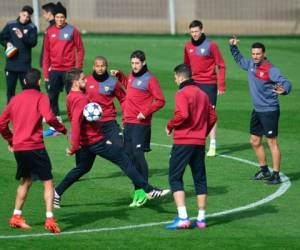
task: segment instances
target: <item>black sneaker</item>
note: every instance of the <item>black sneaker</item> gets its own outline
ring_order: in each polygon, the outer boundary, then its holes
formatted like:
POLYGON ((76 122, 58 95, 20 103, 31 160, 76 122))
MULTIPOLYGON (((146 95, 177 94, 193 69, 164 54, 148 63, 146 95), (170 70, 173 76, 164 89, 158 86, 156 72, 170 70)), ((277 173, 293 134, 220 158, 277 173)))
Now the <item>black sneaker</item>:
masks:
POLYGON ((267 184, 274 185, 279 184, 281 183, 281 179, 279 175, 272 175, 269 179, 264 182, 267 184))
POLYGON ((271 174, 269 170, 265 172, 261 170, 257 172, 254 176, 254 177, 251 178, 254 180, 268 180, 271 176, 271 174))

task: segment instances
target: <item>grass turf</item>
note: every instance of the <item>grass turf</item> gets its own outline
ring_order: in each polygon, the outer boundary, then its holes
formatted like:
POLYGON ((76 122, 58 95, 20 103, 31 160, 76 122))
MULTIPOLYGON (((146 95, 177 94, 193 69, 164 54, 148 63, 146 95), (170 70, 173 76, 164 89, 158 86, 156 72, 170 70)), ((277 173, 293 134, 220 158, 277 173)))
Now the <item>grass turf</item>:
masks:
MULTIPOLYGON (((300 222, 299 209, 299 184, 300 172, 298 166, 297 154, 299 150, 299 88, 297 76, 299 37, 241 37, 240 49, 246 57, 250 55, 249 48, 252 43, 258 40, 266 44, 268 58, 293 82, 293 91, 289 96, 281 97, 281 111, 279 141, 282 153, 282 171, 292 180, 292 186, 284 195, 269 203, 241 212, 208 219, 208 228, 204 230, 168 231, 161 225, 150 227, 76 234, 53 237, 20 238, 16 239, 0 239, 1 249, 39 249, 46 246, 50 249, 64 248, 69 249, 196 249, 262 249, 266 247, 273 249, 296 249, 300 247, 298 228, 300 222)), ((92 170, 66 192, 62 201, 63 208, 54 211, 63 232, 135 225, 172 220, 176 215, 176 209, 170 195, 161 201, 153 201, 146 204, 142 209, 128 209, 132 188, 130 182, 116 167, 98 157, 92 170)), ((177 88, 173 82, 173 67, 182 62, 184 42, 189 38, 181 36, 132 36, 95 35, 83 37, 86 51, 84 72, 90 73, 93 59, 97 55, 105 55, 108 59, 110 68, 119 68, 128 73, 129 69, 129 54, 136 49, 141 49, 146 52, 148 67, 159 79, 167 101, 165 108, 154 115, 152 130, 152 142, 169 145, 173 142, 165 134, 164 129, 167 119, 171 118, 173 109, 173 97, 177 88)), ((218 98, 218 152, 235 156, 255 162, 256 158, 248 142, 249 117, 252 108, 248 90, 246 72, 242 71, 234 62, 229 51, 226 37, 214 37, 222 51, 227 67, 227 94, 218 98)), ((257 168, 246 164, 220 157, 206 159, 209 191, 207 211, 208 214, 243 206, 261 199, 275 192, 278 187, 268 186, 261 182, 256 182, 249 180, 257 168)), ((6 150, 6 142, 0 139, 0 152, 0 236, 6 236, 43 233, 44 211, 42 187, 41 182, 34 183, 23 210, 28 223, 34 227, 29 231, 10 229, 7 224, 13 208, 17 183, 14 179, 16 164, 13 155, 6 150)), ((69 145, 63 136, 45 139, 52 163, 55 182, 59 182, 74 164, 74 157, 65 157, 65 148, 69 145)), ((150 168, 150 180, 154 185, 167 187, 168 163, 170 148, 152 146, 153 151, 147 154, 150 168)), ((197 211, 190 171, 187 169, 185 178, 189 216, 196 216, 197 211)), ((5 73, 1 70, 0 101, 0 111, 5 106, 5 73)), ((65 95, 61 94, 60 102, 63 117, 66 121, 65 102, 65 95)), ((40 47, 33 49, 33 65, 37 66, 40 47)), ((4 68, 4 59, 3 54, 0 58, 0 68, 4 68)))

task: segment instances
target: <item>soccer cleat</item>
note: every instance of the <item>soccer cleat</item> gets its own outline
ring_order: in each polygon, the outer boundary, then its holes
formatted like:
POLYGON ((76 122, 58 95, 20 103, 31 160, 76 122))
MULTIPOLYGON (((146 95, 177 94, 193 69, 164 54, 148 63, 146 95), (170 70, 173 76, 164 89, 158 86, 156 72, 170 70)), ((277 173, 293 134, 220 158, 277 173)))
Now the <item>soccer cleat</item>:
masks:
POLYGON ((137 189, 139 190, 135 190, 133 200, 131 204, 130 203, 129 207, 140 207, 146 203, 148 199, 148 197, 144 190, 142 189, 137 189))
POLYGON ((12 228, 18 228, 27 229, 31 229, 31 226, 27 224, 26 223, 24 218, 20 215, 13 215, 10 219, 9 223, 12 228))
POLYGON ((54 193, 53 206, 55 208, 62 208, 60 206, 61 198, 56 192, 54 189, 54 193))
POLYGON ((147 193, 147 195, 149 200, 162 197, 169 193, 171 191, 168 189, 162 189, 154 188, 151 192, 147 193))
POLYGON ((59 226, 58 228, 58 224, 56 222, 55 218, 51 217, 50 218, 46 218, 45 225, 44 224, 45 229, 53 233, 59 233, 61 232, 59 226))
POLYGON ((196 220, 195 223, 195 227, 199 228, 197 229, 202 229, 206 228, 206 224, 205 220, 196 220))
POLYGON ((267 184, 274 185, 279 184, 281 183, 281 179, 279 175, 272 175, 272 176, 264 182, 267 184))
POLYGON ((271 174, 269 170, 264 172, 264 171, 261 170, 257 172, 252 179, 255 180, 268 180, 271 176, 271 174))
POLYGON ((43 137, 56 136, 61 135, 59 134, 63 134, 60 132, 55 130, 55 129, 50 127, 50 128, 47 129, 49 130, 43 131, 43 137))
POLYGON ((138 198, 139 190, 135 190, 134 192, 133 199, 132 203, 130 203, 129 207, 136 207, 136 202, 138 198))
POLYGON ((182 219, 178 217, 173 221, 174 222, 170 224, 165 227, 167 229, 187 229, 191 228, 192 224, 192 222, 189 218, 183 219, 182 219))
POLYGON ((210 147, 208 153, 207 151, 207 156, 210 157, 215 157, 216 155, 216 148, 214 147, 210 147))
POLYGON ((135 207, 140 207, 144 205, 147 201, 148 200, 148 196, 147 195, 143 189, 140 189, 138 195, 137 199, 136 200, 135 207))

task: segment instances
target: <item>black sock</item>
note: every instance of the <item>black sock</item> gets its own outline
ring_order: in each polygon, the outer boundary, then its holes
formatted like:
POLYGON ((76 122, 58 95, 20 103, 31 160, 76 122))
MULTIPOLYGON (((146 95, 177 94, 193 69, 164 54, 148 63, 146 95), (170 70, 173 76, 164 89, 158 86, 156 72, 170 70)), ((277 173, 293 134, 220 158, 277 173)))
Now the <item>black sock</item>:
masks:
POLYGON ((273 176, 279 177, 279 171, 273 171, 273 176))
POLYGON ((260 167, 263 173, 264 172, 265 173, 269 171, 268 166, 269 165, 263 165, 265 166, 260 166, 260 167))

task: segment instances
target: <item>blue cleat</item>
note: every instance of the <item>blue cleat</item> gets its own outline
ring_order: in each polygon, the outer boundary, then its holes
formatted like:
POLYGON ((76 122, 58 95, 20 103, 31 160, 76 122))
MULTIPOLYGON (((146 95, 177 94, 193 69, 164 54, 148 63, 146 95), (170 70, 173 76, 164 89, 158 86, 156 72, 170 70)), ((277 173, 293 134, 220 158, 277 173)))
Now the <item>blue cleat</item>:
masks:
POLYGON ((187 229, 191 228, 192 224, 192 222, 189 218, 183 219, 182 219, 178 217, 173 221, 174 222, 170 224, 165 227, 167 229, 187 229))
POLYGON ((43 137, 56 136, 60 134, 61 134, 61 133, 52 128, 47 129, 49 130, 43 131, 43 137))

